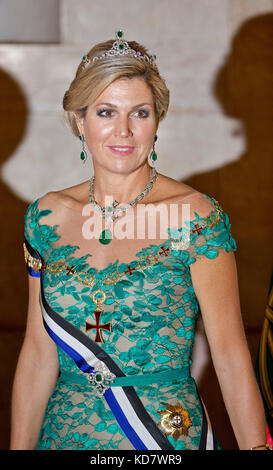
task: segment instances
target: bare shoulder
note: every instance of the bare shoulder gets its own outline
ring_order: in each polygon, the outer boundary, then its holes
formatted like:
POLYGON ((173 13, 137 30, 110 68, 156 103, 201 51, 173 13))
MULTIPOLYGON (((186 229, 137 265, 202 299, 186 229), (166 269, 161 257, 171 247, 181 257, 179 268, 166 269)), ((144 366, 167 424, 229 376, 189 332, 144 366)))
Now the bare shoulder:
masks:
POLYGON ((70 199, 68 195, 66 195, 65 190, 60 190, 58 191, 49 191, 39 198, 38 207, 38 211, 46 211, 41 219, 41 224, 50 224, 48 225, 60 224, 66 220, 72 213, 66 209, 72 208, 72 204, 70 203, 70 199))
POLYGON ((160 188, 158 192, 158 199, 162 202, 169 203, 186 204, 190 204, 191 215, 192 217, 196 211, 202 217, 206 216, 210 211, 214 209, 214 203, 210 200, 201 192, 182 182, 179 182, 169 177, 160 174, 160 188))
POLYGON ((190 197, 191 198, 187 201, 190 205, 191 218, 195 218, 195 213, 198 213, 199 216, 203 218, 203 217, 207 217, 211 211, 215 211, 216 209, 215 202, 217 202, 214 198, 210 196, 212 200, 208 199, 204 193, 197 191, 190 197))
POLYGON ((48 224, 50 225, 56 223, 55 220, 59 218, 58 215, 58 206, 55 201, 55 199, 50 196, 51 192, 48 192, 38 198, 38 203, 37 208, 39 212, 41 212, 39 215, 39 224, 41 225, 48 224))
POLYGON ((181 182, 179 182, 174 179, 162 174, 158 173, 157 180, 155 184, 155 189, 153 197, 154 201, 151 202, 162 202, 169 203, 177 201, 180 199, 185 199, 189 198, 197 192, 195 189, 181 182))
POLYGON ((55 191, 51 191, 45 195, 49 199, 50 199, 52 204, 58 205, 62 205, 69 209, 75 210, 79 211, 82 207, 82 204, 86 203, 85 199, 88 192, 88 181, 74 186, 55 191))

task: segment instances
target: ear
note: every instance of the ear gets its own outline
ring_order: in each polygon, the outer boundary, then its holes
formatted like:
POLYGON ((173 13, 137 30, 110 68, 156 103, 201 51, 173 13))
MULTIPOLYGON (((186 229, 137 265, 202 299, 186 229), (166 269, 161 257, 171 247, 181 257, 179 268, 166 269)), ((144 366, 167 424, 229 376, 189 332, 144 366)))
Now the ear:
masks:
POLYGON ((80 134, 83 134, 84 129, 83 126, 83 118, 79 118, 81 117, 75 112, 72 112, 72 113, 74 117, 80 134))

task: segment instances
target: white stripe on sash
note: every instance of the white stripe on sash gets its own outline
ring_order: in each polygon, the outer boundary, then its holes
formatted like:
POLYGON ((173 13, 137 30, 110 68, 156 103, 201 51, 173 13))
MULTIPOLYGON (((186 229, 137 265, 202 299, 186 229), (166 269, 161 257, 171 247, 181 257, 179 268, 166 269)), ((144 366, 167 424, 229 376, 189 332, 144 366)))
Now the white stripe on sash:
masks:
POLYGON ((112 387, 112 392, 117 400, 127 419, 130 424, 137 433, 148 450, 161 450, 161 448, 153 438, 136 414, 131 404, 123 390, 122 387, 112 387))
POLYGON ((207 433, 206 446, 206 450, 214 450, 214 441, 212 429, 211 422, 203 400, 202 401, 207 420, 207 433))
POLYGON ((78 352, 92 368, 98 360, 96 356, 85 346, 74 337, 68 333, 56 323, 51 318, 46 312, 43 306, 42 301, 41 304, 43 317, 46 323, 53 332, 58 336, 66 343, 78 352))

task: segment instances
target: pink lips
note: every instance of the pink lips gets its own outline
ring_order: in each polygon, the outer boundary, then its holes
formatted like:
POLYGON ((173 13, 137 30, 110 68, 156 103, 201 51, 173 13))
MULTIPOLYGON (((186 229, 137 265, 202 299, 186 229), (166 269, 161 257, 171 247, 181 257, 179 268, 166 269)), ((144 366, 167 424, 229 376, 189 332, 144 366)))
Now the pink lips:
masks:
POLYGON ((134 147, 124 146, 110 146, 109 149, 114 153, 120 155, 129 155, 134 151, 134 147))

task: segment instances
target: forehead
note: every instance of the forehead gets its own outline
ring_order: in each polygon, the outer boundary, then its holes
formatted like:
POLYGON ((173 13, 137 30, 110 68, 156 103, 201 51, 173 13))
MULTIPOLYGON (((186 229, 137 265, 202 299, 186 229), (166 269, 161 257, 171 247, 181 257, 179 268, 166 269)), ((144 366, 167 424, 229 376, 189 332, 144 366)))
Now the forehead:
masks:
POLYGON ((153 97, 151 89, 143 79, 139 77, 134 77, 130 79, 128 78, 123 78, 116 80, 109 85, 99 96, 94 103, 95 105, 101 102, 110 102, 114 104, 130 104, 134 103, 137 104, 140 102, 147 102, 153 104, 153 97))

